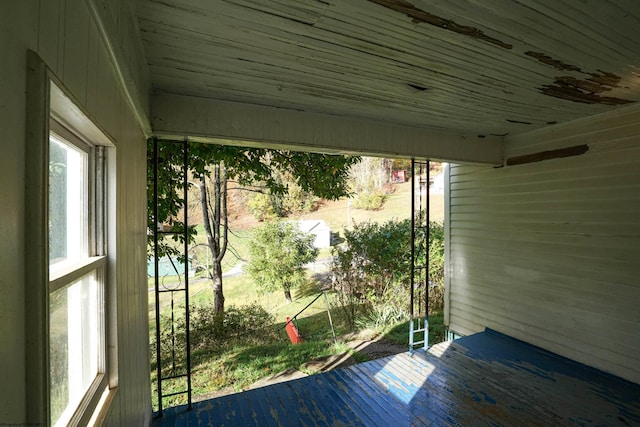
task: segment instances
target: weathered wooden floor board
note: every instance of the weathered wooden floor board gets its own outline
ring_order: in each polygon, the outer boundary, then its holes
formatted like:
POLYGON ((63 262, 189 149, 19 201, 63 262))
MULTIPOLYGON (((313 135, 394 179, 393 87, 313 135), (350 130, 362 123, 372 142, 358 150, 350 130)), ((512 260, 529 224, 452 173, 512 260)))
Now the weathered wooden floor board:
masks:
POLYGON ((152 426, 245 426, 249 425, 300 426, 470 426, 574 425, 585 426, 640 426, 640 386, 559 356, 493 331, 488 331, 434 346, 426 353, 400 354, 309 377, 196 403, 190 412, 184 406, 166 409, 163 416, 155 419, 152 426))

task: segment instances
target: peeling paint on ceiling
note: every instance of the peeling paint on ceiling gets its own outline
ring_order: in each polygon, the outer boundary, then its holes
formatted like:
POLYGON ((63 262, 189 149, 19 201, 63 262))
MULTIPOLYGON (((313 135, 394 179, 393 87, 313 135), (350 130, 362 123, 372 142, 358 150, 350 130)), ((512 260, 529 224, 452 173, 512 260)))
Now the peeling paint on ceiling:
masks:
POLYGON ((540 88, 541 93, 554 97, 580 103, 610 105, 622 105, 635 102, 635 101, 614 97, 602 96, 601 94, 612 90, 619 87, 620 77, 612 73, 601 71, 598 73, 589 73, 590 77, 586 79, 580 79, 570 76, 565 76, 557 77, 552 85, 545 85, 540 88))
POLYGON ((453 130, 471 135, 511 135, 599 113, 640 100, 640 1, 632 0, 557 3, 546 0, 507 2, 400 0, 278 0, 259 2, 243 0, 138 0, 138 19, 154 91, 265 106, 418 127, 453 130))
POLYGON ((493 44, 506 49, 512 49, 512 45, 504 42, 494 37, 489 36, 481 30, 477 28, 469 26, 461 25, 452 20, 441 17, 430 13, 417 7, 408 1, 400 0, 368 0, 374 3, 380 5, 397 12, 402 13, 413 19, 414 23, 424 23, 449 31, 479 40, 493 44))
POLYGON ((527 51, 523 54, 532 57, 536 59, 540 62, 544 64, 549 65, 559 70, 564 71, 564 70, 581 72, 582 70, 578 67, 574 65, 567 64, 559 60, 540 52, 527 51))

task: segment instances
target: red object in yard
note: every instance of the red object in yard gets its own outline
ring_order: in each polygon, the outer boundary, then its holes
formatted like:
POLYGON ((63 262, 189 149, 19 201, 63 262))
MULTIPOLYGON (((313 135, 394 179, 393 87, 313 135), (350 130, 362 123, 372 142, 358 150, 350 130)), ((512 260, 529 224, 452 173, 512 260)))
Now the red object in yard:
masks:
POLYGON ((392 179, 394 183, 402 183, 406 182, 406 171, 404 170, 396 170, 398 171, 393 171, 392 175, 392 179))
POLYGON ((303 340, 299 333, 299 332, 296 326, 294 325, 289 316, 287 316, 286 319, 286 331, 288 336, 293 344, 299 344, 303 342, 303 340))

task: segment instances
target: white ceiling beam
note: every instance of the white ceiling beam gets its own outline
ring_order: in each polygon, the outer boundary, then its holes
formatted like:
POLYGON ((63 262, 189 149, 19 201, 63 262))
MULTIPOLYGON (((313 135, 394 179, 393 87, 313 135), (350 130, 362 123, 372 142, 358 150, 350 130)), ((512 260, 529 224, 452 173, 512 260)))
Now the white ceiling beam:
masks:
POLYGON ((292 149, 332 153, 378 155, 397 157, 412 157, 454 162, 479 163, 497 165, 502 164, 502 138, 491 136, 480 138, 476 135, 466 135, 434 129, 404 126, 376 121, 369 121, 334 115, 322 114, 250 104, 171 94, 158 94, 151 98, 151 123, 155 135, 160 137, 177 138, 187 138, 204 142, 292 149))

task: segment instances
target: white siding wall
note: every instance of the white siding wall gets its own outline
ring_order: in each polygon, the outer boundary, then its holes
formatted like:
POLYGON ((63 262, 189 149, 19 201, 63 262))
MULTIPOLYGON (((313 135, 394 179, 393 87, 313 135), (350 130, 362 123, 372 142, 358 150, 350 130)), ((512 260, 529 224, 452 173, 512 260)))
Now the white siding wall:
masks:
MULTIPOLYGON (((36 51, 89 114, 117 143, 117 216, 116 221, 117 247, 110 249, 117 251, 117 308, 119 387, 107 420, 107 425, 122 426, 144 425, 149 419, 151 412, 148 355, 148 324, 145 247, 146 243, 145 140, 138 123, 121 90, 105 46, 85 0, 0 1, 0 179, 0 204, 2 211, 0 231, 0 333, 3 342, 0 351, 0 424, 22 425, 26 422, 29 394, 25 384, 25 331, 25 287, 45 284, 25 284, 24 272, 29 262, 24 259, 25 207, 24 177, 30 154, 25 151, 26 70, 28 49, 36 51)), ((139 92, 145 95, 147 88, 143 72, 144 58, 134 56, 135 42, 127 43, 127 37, 135 33, 135 20, 129 13, 130 3, 124 0, 101 2, 102 11, 110 13, 111 24, 118 32, 117 45, 129 47, 125 53, 131 60, 131 78, 140 85, 139 92)))
POLYGON ((456 166, 451 168, 450 228, 451 232, 449 325, 452 330, 464 334, 475 333, 489 327, 560 354, 636 382, 640 382, 640 224, 640 109, 634 108, 543 130, 507 140, 505 158, 583 144, 589 144, 589 151, 584 155, 496 169, 490 167, 456 166))

